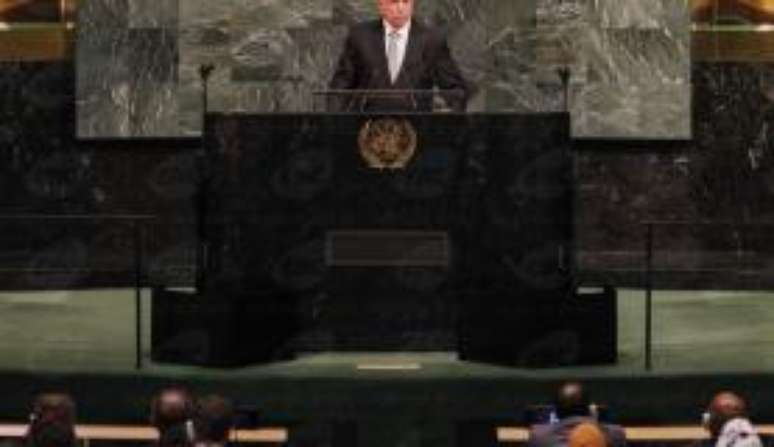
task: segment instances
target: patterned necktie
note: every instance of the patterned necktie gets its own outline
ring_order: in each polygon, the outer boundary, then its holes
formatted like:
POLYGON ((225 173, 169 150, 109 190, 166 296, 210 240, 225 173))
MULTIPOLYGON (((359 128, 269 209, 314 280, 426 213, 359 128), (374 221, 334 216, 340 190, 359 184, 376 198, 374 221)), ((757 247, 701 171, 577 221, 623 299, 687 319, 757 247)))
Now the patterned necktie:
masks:
POLYGON ((399 50, 399 43, 400 35, 396 30, 389 33, 388 49, 387 50, 388 66, 391 82, 395 83, 400 69, 399 50))

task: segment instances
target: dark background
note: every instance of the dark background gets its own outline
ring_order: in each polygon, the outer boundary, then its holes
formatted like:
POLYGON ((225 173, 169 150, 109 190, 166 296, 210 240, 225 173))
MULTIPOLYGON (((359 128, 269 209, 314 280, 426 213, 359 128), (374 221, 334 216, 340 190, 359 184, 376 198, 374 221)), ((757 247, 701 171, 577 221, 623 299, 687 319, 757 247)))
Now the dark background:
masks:
MULTIPOLYGON (((644 262, 645 229, 641 222, 652 220, 705 220, 731 222, 734 226, 688 226, 656 230, 656 246, 670 249, 657 251, 657 266, 673 270, 730 269, 729 275, 682 275, 681 285, 722 288, 761 284, 774 266, 766 255, 773 245, 766 239, 767 229, 749 230, 735 224, 772 220, 774 120, 774 63, 696 62, 693 67, 693 141, 636 140, 576 140, 578 205, 576 218, 579 241, 579 266, 586 276, 626 285, 640 284, 644 262), (741 279, 737 273, 740 266, 751 273, 741 279)), ((193 252, 194 155, 199 139, 113 141, 107 140, 78 141, 74 138, 75 94, 73 62, 0 62, 0 189, 1 214, 147 214, 156 216, 152 230, 146 231, 146 262, 157 281, 188 283, 193 252)), ((30 223, 1 221, 0 243, 4 248, 0 261, 2 287, 87 287, 131 278, 133 235, 131 225, 118 223, 78 224, 50 221, 30 223), (79 275, 51 273, 51 269, 80 267, 79 275)))

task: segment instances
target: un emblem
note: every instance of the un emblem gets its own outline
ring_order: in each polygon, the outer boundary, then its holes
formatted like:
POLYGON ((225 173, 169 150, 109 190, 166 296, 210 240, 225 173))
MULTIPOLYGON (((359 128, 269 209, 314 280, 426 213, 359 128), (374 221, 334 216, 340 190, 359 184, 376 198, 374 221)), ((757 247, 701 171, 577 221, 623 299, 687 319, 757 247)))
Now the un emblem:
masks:
POLYGON ((366 121, 359 132, 358 141, 361 156, 370 168, 379 169, 404 169, 416 152, 417 144, 417 132, 408 120, 395 118, 380 118, 366 121))

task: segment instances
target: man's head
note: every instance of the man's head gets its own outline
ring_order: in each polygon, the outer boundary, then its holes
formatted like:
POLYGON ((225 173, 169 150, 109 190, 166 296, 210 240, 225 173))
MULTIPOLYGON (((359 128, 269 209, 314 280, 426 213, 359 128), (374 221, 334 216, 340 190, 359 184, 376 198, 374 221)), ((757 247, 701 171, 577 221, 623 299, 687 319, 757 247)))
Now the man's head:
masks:
POLYGON ((412 18, 415 0, 376 0, 381 17, 394 28, 401 28, 409 22, 412 18))
POLYGON ((559 388, 555 397, 555 404, 557 416, 560 419, 573 416, 589 416, 589 409, 590 401, 582 385, 578 382, 566 382, 559 388))
POLYGON ((720 434, 725 423, 732 419, 739 417, 746 417, 747 413, 746 403, 741 397, 734 393, 729 391, 724 391, 715 395, 710 404, 707 410, 707 416, 705 423, 707 429, 713 438, 717 438, 720 434))
POLYGON ((575 427, 570 433, 568 439, 568 447, 607 447, 607 442, 605 436, 598 426, 592 423, 582 423, 575 427))
POLYGON ((37 396, 33 404, 28 432, 26 438, 26 445, 32 447, 74 447, 76 443, 75 425, 76 415, 76 409, 74 401, 68 394, 60 393, 48 393, 37 396))
POLYGON ((45 393, 37 396, 33 402, 31 416, 31 425, 42 422, 54 422, 69 425, 74 425, 76 417, 76 408, 75 403, 71 396, 65 393, 45 393))
POLYGON ((228 440, 229 434, 233 424, 233 407, 230 401, 219 395, 210 395, 200 399, 197 403, 197 407, 196 416, 194 420, 196 437, 197 442, 213 444, 225 444, 228 440))
POLYGON ((172 426, 183 424, 193 417, 194 409, 193 399, 189 392, 184 388, 175 386, 164 389, 153 399, 151 406, 151 424, 161 432, 172 426))

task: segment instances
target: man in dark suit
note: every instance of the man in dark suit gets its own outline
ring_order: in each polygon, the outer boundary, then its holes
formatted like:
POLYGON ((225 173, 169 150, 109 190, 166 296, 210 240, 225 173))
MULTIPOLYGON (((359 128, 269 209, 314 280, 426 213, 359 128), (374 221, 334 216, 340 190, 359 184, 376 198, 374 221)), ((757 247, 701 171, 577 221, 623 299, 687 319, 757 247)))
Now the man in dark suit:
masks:
POLYGON ((195 406, 193 397, 187 389, 180 386, 171 386, 161 390, 153 399, 151 403, 151 409, 150 419, 151 425, 155 427, 161 436, 172 427, 180 427, 193 418, 195 406))
POLYGON ((63 393, 46 393, 38 396, 34 401, 27 433, 26 433, 24 445, 28 447, 74 447, 78 445, 75 429, 76 415, 76 404, 70 395, 63 393))
POLYGON ((350 29, 336 70, 329 86, 333 90, 378 90, 382 93, 341 95, 334 98, 332 109, 347 111, 432 111, 432 94, 403 93, 407 90, 430 90, 436 87, 443 91, 442 96, 450 108, 456 111, 464 111, 467 101, 468 89, 457 65, 453 59, 445 38, 439 31, 425 25, 413 18, 414 0, 376 0, 382 19, 357 24, 350 29))
POLYGON ((230 433, 234 425, 234 421, 233 406, 230 400, 218 394, 213 394, 197 400, 197 405, 196 414, 194 418, 195 436, 194 447, 226 447, 228 444, 230 433))
POLYGON ((607 447, 625 447, 626 443, 625 434, 621 426, 609 424, 598 424, 593 405, 581 384, 577 382, 568 382, 561 386, 555 399, 555 410, 558 421, 546 424, 535 425, 530 430, 527 447, 560 447, 567 446, 570 435, 574 429, 582 424, 592 423, 597 424, 605 436, 607 447))

